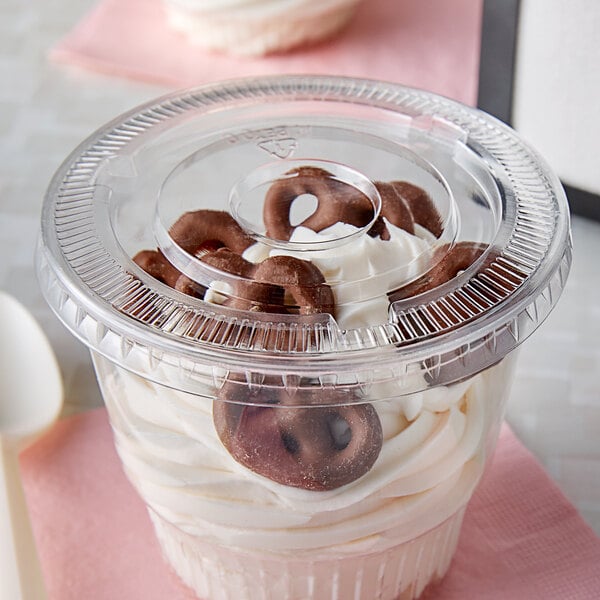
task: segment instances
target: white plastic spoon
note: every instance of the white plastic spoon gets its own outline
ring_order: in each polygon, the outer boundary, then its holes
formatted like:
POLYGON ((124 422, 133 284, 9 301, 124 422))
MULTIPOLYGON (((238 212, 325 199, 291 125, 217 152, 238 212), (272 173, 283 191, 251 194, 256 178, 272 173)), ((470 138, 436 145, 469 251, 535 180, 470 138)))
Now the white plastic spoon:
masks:
POLYGON ((36 600, 46 598, 44 584, 19 473, 18 454, 21 448, 53 423, 61 410, 63 395, 62 383, 56 360, 49 343, 40 327, 28 311, 12 297, 0 291, 0 598, 10 600, 36 600))

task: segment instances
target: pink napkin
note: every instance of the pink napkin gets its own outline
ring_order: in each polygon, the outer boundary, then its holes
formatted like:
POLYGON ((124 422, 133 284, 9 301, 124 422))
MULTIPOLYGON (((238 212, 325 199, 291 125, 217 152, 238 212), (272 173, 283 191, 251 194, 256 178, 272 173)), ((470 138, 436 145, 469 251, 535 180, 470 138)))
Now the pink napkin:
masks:
MULTIPOLYGON (((188 600, 193 597, 162 560, 145 507, 125 478, 113 446, 112 436, 105 409, 99 409, 60 422, 41 440, 22 455, 22 473, 50 600, 136 600, 188 600)), ((536 461, 506 426, 502 432, 493 464, 471 502, 464 524, 457 552, 448 575, 435 590, 436 600, 530 600, 540 598, 547 600, 587 600, 600 597, 600 541, 549 479, 536 461)))
POLYGON ((242 76, 289 73, 335 74, 386 80, 430 90, 470 104, 475 104, 478 75, 482 0, 365 0, 348 28, 332 40, 298 51, 259 59, 240 59, 212 53, 188 44, 184 37, 168 28, 160 0, 103 0, 50 52, 53 59, 116 75, 131 77, 178 87, 187 87, 211 81, 242 76))

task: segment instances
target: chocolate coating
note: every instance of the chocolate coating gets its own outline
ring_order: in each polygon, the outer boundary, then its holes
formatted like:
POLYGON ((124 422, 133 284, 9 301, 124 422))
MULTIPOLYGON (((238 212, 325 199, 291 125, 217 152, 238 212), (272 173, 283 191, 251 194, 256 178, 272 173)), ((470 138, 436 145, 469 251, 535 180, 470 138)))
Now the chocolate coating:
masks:
POLYGON ((396 290, 389 295, 392 302, 398 300, 413 297, 440 286, 452 279, 472 265, 489 247, 485 244, 470 242, 460 242, 453 246, 446 244, 437 248, 433 257, 433 267, 426 273, 411 283, 396 290))
POLYGON ((332 290, 325 282, 325 278, 320 271, 313 263, 290 256, 273 256, 258 264, 254 272, 254 279, 259 283, 275 284, 283 288, 284 292, 291 296, 299 310, 299 314, 334 313, 335 302, 332 290))
POLYGON ((286 313, 296 309, 301 314, 334 313, 334 297, 321 272, 315 265, 307 261, 288 256, 278 256, 270 257, 257 264, 248 261, 226 248, 222 248, 203 257, 204 262, 222 271, 236 275, 242 278, 235 283, 233 296, 226 301, 226 305, 245 310, 252 310, 266 312, 286 313), (293 305, 285 304, 286 294, 294 301, 293 305))
MULTIPOLYGON (((347 484, 361 477, 371 469, 380 452, 383 442, 381 423, 374 408, 367 404, 357 404, 322 406, 294 406, 284 391, 266 388, 236 390, 231 382, 225 385, 213 407, 213 418, 219 437, 234 459, 253 471, 283 485, 318 491, 331 490, 347 484), (246 402, 258 401, 272 403, 273 407, 238 404, 241 395, 246 402)), ((338 392, 319 390, 325 402, 337 400, 326 396, 338 392)))
POLYGON ((203 256, 201 260, 207 264, 223 272, 232 274, 240 278, 233 284, 233 293, 226 299, 224 304, 233 308, 241 310, 275 313, 286 313, 287 311, 284 306, 284 292, 281 287, 267 283, 259 283, 254 280, 254 273, 257 265, 247 260, 227 248, 223 248, 203 256))
POLYGON ((169 231, 171 237, 182 249, 191 254, 195 254, 207 241, 216 241, 229 248, 233 251, 240 254, 255 242, 227 212, 206 209, 184 213, 173 225, 169 231))
MULTIPOLYGON (((176 221, 170 230, 170 234, 174 241, 183 249, 201 259, 205 255, 213 253, 221 247, 227 247, 240 254, 255 241, 247 235, 229 214, 223 211, 200 210, 186 213, 176 221)), ((134 256, 133 261, 149 274, 164 283, 188 295, 203 298, 206 288, 183 274, 171 264, 160 250, 142 250, 134 256)))
MULTIPOLYGON (((396 193, 402 200, 409 210, 415 223, 420 225, 431 232, 436 237, 440 237, 443 231, 442 221, 439 213, 432 199, 422 188, 405 181, 394 181, 389 184, 393 187, 396 193)), ((390 221, 395 224, 390 215, 385 215, 390 221)), ((397 226, 402 227, 402 225, 397 226)))
POLYGON ((411 211, 408 205, 392 184, 383 182, 376 182, 376 187, 380 195, 382 203, 379 217, 371 229, 370 233, 374 235, 378 235, 384 240, 390 239, 390 235, 383 219, 385 217, 389 222, 398 227, 403 229, 409 233, 414 235, 414 226, 415 222, 411 211))
POLYGON ((252 279, 256 265, 235 252, 226 247, 223 247, 211 252, 205 254, 199 259, 203 262, 220 271, 241 277, 247 279, 252 279))
MULTIPOLYGON (((275 313, 296 312, 307 315, 326 312, 334 314, 334 297, 322 274, 316 266, 310 262, 288 256, 270 257, 258 264, 247 261, 240 255, 255 241, 247 235, 229 214, 222 211, 201 210, 185 213, 171 228, 170 235, 179 246, 215 269, 237 276, 232 296, 224 303, 236 309, 275 313), (293 303, 286 302, 289 298, 293 303)), ((183 293, 202 298, 206 291, 205 287, 195 282, 172 266, 160 251, 145 251, 138 253, 133 260, 151 275, 183 293)))
POLYGON ((206 287, 199 284, 185 275, 186 274, 181 274, 173 287, 177 290, 185 294, 199 298, 203 298, 206 291, 206 287))
POLYGON ((331 173, 323 169, 308 166, 295 169, 287 173, 293 177, 279 179, 272 184, 266 194, 263 212, 263 218, 266 228, 266 235, 272 239, 289 240, 294 229, 290 222, 290 209, 294 200, 305 193, 315 196, 318 202, 316 210, 299 225, 318 232, 340 221, 363 228, 373 217, 373 207, 368 197, 352 186, 334 179, 331 173))
MULTIPOLYGON (((365 227, 373 218, 374 213, 372 203, 366 195, 350 185, 333 178, 332 174, 323 169, 307 166, 292 170, 286 174, 294 176, 277 180, 271 186, 266 194, 263 212, 263 217, 267 230, 267 236, 281 240, 289 240, 294 229, 290 222, 290 209, 294 200, 304 194, 311 194, 317 198, 317 206, 314 212, 298 225, 319 232, 341 221, 358 227, 365 227)), ((368 232, 372 237, 379 236, 386 241, 391 237, 383 219, 413 234, 415 223, 426 228, 438 238, 442 232, 442 221, 433 201, 423 189, 405 181, 375 182, 382 201, 380 214, 368 232)))
MULTIPOLYGON (((284 485, 310 490, 331 490, 348 484, 366 474, 377 460, 383 444, 381 421, 372 405, 356 403, 356 399, 337 389, 301 391, 291 398, 280 382, 266 381, 264 386, 249 386, 230 378, 221 389, 213 406, 213 420, 220 439, 235 460, 258 474, 284 485)), ((224 304, 241 310, 280 313, 296 312, 300 314, 335 313, 334 296, 323 275, 313 263, 288 256, 272 256, 257 264, 247 261, 241 254, 254 242, 227 212, 202 210, 184 214, 171 228, 170 233, 179 246, 213 268, 232 275, 232 292, 224 304)), ((318 232, 340 221, 364 228, 373 218, 373 208, 368 197, 350 185, 334 180, 327 171, 311 167, 302 167, 292 172, 296 176, 275 181, 265 197, 264 218, 268 236, 288 241, 293 231, 289 218, 291 204, 301 194, 312 194, 318 198, 317 210, 300 224, 318 232)), ((385 240, 391 237, 384 219, 414 235, 416 224, 426 228, 437 238, 442 234, 442 220, 433 202, 424 190, 407 182, 376 182, 382 201, 381 212, 368 233, 385 240)), ((432 269, 415 281, 390 294, 391 301, 418 295, 449 281, 481 256, 488 246, 462 241, 452 247, 445 245, 435 251, 432 269)), ((133 259, 152 275, 183 292, 202 297, 205 289, 176 270, 159 251, 143 251, 133 259)), ((289 332, 282 331, 277 345, 299 349, 289 332)))
POLYGON ((133 261, 145 271, 153 277, 171 287, 175 287, 178 280, 181 274, 166 258, 159 250, 144 250, 139 252, 133 257, 133 261))

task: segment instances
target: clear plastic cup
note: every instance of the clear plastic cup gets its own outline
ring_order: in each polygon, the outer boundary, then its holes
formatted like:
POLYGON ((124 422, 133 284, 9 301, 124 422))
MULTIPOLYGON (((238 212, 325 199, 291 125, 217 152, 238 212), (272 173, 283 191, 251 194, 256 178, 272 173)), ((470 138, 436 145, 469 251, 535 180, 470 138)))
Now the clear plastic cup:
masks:
POLYGON ((563 189, 542 159, 508 127, 483 113, 439 96, 387 83, 340 78, 291 76, 230 81, 170 95, 117 118, 80 145, 57 172, 45 200, 36 266, 46 299, 64 324, 90 348, 124 470, 146 504, 166 559, 200 599, 413 599, 444 576, 453 558, 465 509, 493 453, 513 377, 518 347, 548 315, 563 289, 570 265, 569 217, 563 189), (144 249, 159 267, 138 260, 144 249))

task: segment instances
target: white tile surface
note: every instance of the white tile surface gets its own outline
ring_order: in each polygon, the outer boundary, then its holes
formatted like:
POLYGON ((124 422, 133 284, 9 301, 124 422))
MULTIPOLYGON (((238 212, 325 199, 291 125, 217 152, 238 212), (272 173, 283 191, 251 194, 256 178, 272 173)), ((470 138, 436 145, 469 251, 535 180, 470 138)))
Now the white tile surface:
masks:
MULTIPOLYGON (((83 139, 100 125, 131 107, 166 92, 164 88, 110 78, 49 64, 46 59, 47 49, 70 28, 93 3, 89 0, 61 0, 57 2, 5 0, 0 4, 0 188, 0 288, 12 293, 31 309, 46 331, 57 353, 64 374, 66 393, 65 414, 102 404, 87 353, 50 312, 41 296, 33 270, 32 261, 43 195, 50 178, 64 157, 83 139)), ((557 308, 523 348, 518 374, 507 416, 514 429, 593 527, 600 534, 600 336, 600 225, 576 217, 572 223, 575 248, 573 269, 564 294, 557 308)))
POLYGON ((572 270, 562 298, 547 320, 523 346, 516 379, 508 409, 507 418, 518 435, 539 458, 549 473, 592 526, 600 534, 600 224, 580 218, 573 218, 574 253, 572 270))

